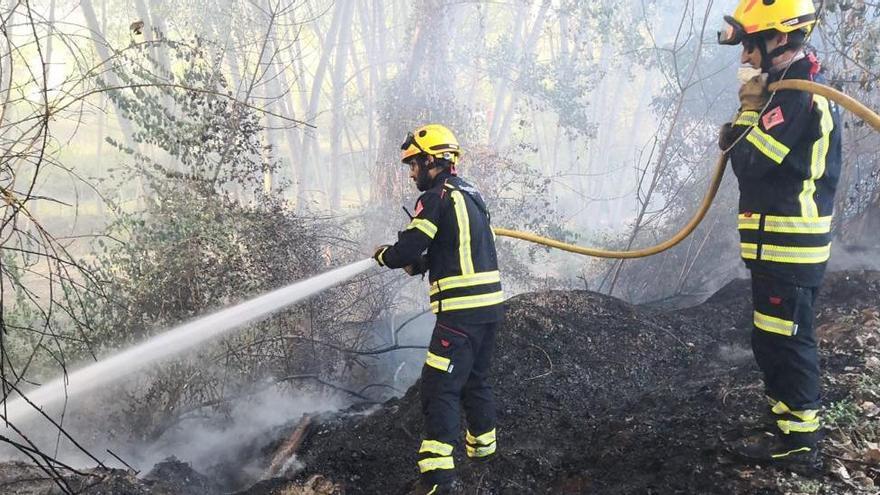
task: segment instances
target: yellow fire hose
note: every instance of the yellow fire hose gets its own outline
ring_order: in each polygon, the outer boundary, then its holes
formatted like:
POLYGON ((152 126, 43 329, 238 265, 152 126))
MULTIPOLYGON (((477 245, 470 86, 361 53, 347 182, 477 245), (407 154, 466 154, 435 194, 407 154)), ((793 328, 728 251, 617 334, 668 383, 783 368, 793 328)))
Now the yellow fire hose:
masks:
MULTIPOLYGON (((647 257, 667 250, 684 240, 699 224, 705 216, 721 184, 727 161, 727 154, 722 154, 718 159, 711 183, 697 211, 685 226, 668 240, 653 246, 634 250, 620 251, 583 247, 536 235, 531 233, 502 228, 492 228, 496 235, 515 238, 586 256, 623 259, 647 257)), ((828 86, 804 80, 784 80, 771 84, 768 88, 770 92, 782 90, 795 90, 809 92, 826 97, 853 113, 880 132, 880 116, 856 100, 828 86)))

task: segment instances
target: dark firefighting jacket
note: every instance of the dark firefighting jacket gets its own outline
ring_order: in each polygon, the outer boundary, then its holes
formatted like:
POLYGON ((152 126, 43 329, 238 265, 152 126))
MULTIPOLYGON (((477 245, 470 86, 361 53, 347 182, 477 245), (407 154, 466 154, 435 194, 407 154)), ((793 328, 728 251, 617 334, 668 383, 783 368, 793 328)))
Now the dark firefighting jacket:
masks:
POLYGON ((444 171, 435 178, 430 189, 424 192, 417 201, 413 219, 406 229, 398 234, 398 242, 378 255, 379 263, 392 268, 400 268, 412 265, 418 266, 426 250, 429 274, 431 310, 440 318, 475 323, 499 321, 503 313, 503 298, 493 233, 490 227, 489 214, 483 199, 477 189, 458 177, 444 171))
MULTIPOLYGON (((778 91, 762 115, 753 111, 742 112, 733 126, 745 134, 730 152, 732 167, 739 182, 740 193, 738 227, 741 243, 741 256, 750 270, 768 274, 797 285, 814 287, 820 285, 830 253, 833 202, 841 166, 841 133, 838 110, 835 104, 822 96, 800 91, 778 91)), ((824 83, 817 60, 811 55, 793 63, 785 75, 785 79, 804 79, 824 83)), ((774 73, 768 78, 771 83, 780 79, 783 73, 774 73)))

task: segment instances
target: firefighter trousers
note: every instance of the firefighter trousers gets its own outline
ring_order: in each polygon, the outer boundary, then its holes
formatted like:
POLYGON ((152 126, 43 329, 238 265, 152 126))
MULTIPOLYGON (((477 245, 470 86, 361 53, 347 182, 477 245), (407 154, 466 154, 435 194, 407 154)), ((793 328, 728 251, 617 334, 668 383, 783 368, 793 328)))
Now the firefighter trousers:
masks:
POLYGON ((766 392, 772 406, 781 402, 773 411, 777 414, 784 409, 797 412, 818 410, 820 403, 820 374, 814 323, 814 305, 819 287, 802 287, 753 270, 752 275, 753 315, 752 348, 757 363, 763 373, 766 392))
POLYGON ((494 347, 496 330, 500 322, 473 324, 452 323, 438 320, 433 331, 426 360, 421 376, 421 401, 424 420, 424 438, 419 449, 419 467, 422 478, 429 483, 442 483, 454 478, 453 449, 459 442, 461 405, 463 405, 467 421, 466 452, 470 458, 484 458, 494 454, 496 445, 495 440, 496 410, 491 386, 487 381, 494 347))

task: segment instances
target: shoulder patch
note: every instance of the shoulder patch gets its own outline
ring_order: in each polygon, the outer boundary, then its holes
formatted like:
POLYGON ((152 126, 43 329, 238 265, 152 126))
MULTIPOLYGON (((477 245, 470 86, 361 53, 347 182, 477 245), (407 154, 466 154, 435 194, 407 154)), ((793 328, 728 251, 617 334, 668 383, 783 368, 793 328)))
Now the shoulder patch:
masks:
POLYGON ((424 209, 424 206, 421 200, 418 200, 415 208, 414 215, 414 216, 418 216, 424 209))
POLYGON ((765 130, 769 130, 776 126, 785 122, 781 106, 778 106, 768 111, 762 118, 762 123, 765 130))

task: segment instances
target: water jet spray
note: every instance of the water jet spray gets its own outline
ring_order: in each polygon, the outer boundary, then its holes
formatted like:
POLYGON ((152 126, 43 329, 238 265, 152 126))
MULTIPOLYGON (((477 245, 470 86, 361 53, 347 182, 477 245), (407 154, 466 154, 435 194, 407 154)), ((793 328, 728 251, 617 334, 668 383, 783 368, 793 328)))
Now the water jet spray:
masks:
POLYGON ((55 379, 25 394, 26 398, 19 397, 7 402, 5 421, 14 424, 37 413, 36 407, 43 409, 57 402, 74 397, 95 388, 115 382, 152 363, 177 355, 202 343, 221 336, 247 323, 255 321, 283 308, 348 280, 375 266, 375 260, 368 258, 270 292, 247 301, 184 324, 155 336, 144 342, 109 356, 97 362, 55 379))

